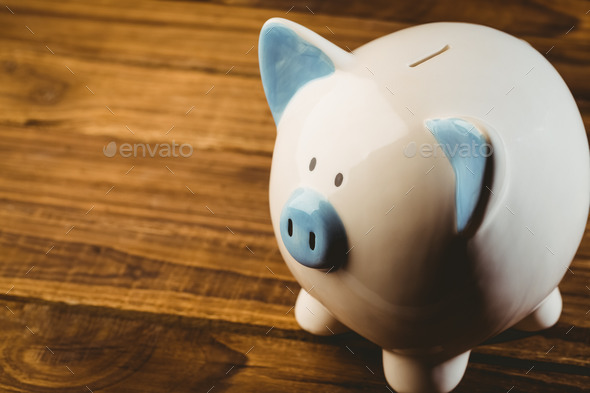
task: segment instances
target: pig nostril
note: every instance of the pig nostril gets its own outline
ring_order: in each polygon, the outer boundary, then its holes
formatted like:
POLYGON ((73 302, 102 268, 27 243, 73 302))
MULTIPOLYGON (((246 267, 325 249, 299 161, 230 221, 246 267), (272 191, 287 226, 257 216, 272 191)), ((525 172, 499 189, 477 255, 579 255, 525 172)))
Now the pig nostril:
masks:
POLYGON ((309 240, 309 244, 312 251, 313 250, 315 249, 315 241, 316 239, 315 234, 314 232, 310 232, 309 240))
POLYGON ((288 235, 291 237, 293 233, 293 223, 291 219, 288 219, 288 235))

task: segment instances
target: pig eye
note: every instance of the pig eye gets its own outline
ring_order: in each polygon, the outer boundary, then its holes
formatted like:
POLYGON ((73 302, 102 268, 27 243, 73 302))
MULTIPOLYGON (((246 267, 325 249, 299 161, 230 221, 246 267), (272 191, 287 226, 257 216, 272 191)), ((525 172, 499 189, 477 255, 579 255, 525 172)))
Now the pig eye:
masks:
POLYGON ((343 176, 342 173, 338 173, 335 178, 334 182, 336 187, 338 187, 342 184, 343 180, 343 176))
POLYGON ((316 159, 317 158, 313 157, 310 162, 309 165, 309 170, 312 171, 315 169, 316 165, 316 159))

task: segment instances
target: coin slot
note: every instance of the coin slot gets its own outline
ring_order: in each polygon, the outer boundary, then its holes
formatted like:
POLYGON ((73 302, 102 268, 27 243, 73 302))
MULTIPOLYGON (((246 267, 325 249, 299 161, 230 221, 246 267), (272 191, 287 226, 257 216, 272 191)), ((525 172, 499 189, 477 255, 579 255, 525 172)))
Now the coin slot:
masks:
POLYGON ((409 67, 415 67, 422 64, 427 61, 441 54, 450 49, 450 45, 445 45, 444 47, 436 52, 429 55, 409 65, 409 67))

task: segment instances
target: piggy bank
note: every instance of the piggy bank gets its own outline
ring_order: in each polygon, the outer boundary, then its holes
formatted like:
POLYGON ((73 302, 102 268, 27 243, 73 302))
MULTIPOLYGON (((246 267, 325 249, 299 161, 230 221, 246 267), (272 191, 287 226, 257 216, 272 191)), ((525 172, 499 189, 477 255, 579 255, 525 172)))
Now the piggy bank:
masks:
POLYGON ((283 19, 269 19, 260 32, 259 57, 262 83, 277 130, 270 179, 270 213, 279 249, 290 270, 302 287, 295 304, 295 317, 302 328, 316 335, 333 335, 349 328, 382 348, 384 373, 388 383, 399 392, 449 392, 462 380, 472 347, 511 327, 532 331, 548 328, 558 321, 563 303, 557 285, 567 271, 583 235, 588 214, 590 173, 588 143, 579 111, 564 81, 548 61, 526 42, 488 27, 461 23, 433 23, 405 29, 373 41, 353 51, 345 51, 302 26, 283 19))

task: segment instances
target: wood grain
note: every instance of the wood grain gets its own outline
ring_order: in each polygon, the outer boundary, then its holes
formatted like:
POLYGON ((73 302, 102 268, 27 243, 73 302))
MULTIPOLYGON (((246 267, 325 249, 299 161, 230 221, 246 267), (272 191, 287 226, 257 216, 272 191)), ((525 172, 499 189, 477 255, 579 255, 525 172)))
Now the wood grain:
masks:
MULTIPOLYGON (((355 48, 375 38, 415 24, 447 19, 491 25, 526 39, 553 63, 569 86, 590 129, 590 6, 583 1, 411 2, 340 3, 312 1, 306 4, 283 1, 141 2, 11 1, 0 12, 0 243, 0 325, 4 334, 0 351, 0 390, 8 392, 232 392, 388 392, 382 375, 380 349, 353 333, 329 338, 313 337, 299 330, 291 312, 299 288, 280 257, 272 231, 268 209, 268 181, 275 131, 259 78, 257 58, 258 31, 267 18, 282 15, 308 26, 344 48, 355 48), (194 148, 191 157, 104 157, 103 148, 109 142, 137 144, 188 143, 194 148)), ((590 384, 590 236, 588 229, 570 271, 561 284, 565 309, 557 326, 539 334, 525 335, 510 331, 476 349, 459 392, 583 392, 590 384)))

